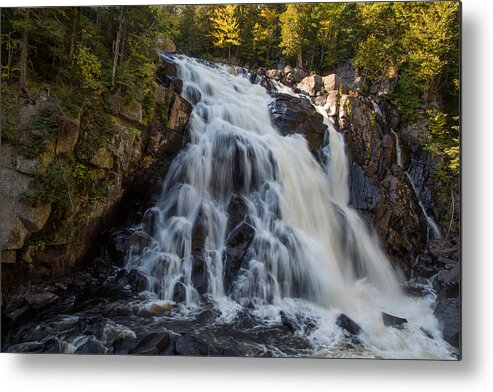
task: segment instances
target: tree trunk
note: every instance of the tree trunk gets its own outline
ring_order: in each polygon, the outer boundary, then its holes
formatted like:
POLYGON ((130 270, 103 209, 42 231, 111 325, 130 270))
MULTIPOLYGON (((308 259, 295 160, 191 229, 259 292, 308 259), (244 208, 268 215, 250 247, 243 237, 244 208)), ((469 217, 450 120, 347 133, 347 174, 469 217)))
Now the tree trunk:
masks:
POLYGON ((114 56, 113 60, 112 77, 112 88, 114 88, 116 80, 116 69, 117 67, 120 50, 121 36, 122 35, 123 17, 124 8, 122 5, 121 10, 120 16, 119 27, 117 33, 116 40, 114 43, 114 56))
POLYGON ((297 55, 297 67, 303 69, 303 64, 302 53, 302 49, 300 48, 297 55))
POLYGON ((25 8, 25 18, 26 26, 22 30, 22 36, 20 45, 21 49, 19 67, 20 67, 19 82, 19 86, 20 90, 25 90, 27 82, 27 73, 28 51, 28 31, 27 24, 29 20, 30 16, 30 12, 29 8, 25 8))
POLYGON ((228 64, 231 64, 231 46, 229 46, 228 49, 228 64))
POLYGON ((74 7, 73 11, 72 24, 72 29, 69 54, 69 59, 72 60, 74 52, 75 40, 76 29, 77 21, 78 8, 74 7))

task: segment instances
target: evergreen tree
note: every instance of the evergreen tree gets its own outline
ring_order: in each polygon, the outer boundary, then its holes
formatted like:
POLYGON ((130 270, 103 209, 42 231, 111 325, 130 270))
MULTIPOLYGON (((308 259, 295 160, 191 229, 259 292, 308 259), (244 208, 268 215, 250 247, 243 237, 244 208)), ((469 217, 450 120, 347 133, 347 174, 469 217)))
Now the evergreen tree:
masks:
POLYGON ((214 44, 215 46, 228 49, 228 63, 231 63, 231 46, 237 46, 241 43, 239 25, 237 15, 237 5, 218 6, 214 11, 214 15, 211 19, 214 29, 211 34, 214 39, 214 44))

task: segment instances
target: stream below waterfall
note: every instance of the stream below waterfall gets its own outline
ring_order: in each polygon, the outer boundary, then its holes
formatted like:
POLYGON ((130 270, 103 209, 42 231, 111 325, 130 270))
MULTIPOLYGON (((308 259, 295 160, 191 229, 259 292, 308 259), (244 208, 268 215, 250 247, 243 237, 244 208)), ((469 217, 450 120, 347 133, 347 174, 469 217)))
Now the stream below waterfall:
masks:
POLYGON ((321 164, 316 160, 303 136, 296 134, 284 136, 272 126, 268 108, 272 99, 263 87, 240 75, 230 67, 208 64, 183 56, 173 56, 183 87, 182 96, 194 106, 189 123, 191 142, 174 160, 165 178, 161 197, 132 231, 146 233, 146 247, 133 247, 127 255, 124 270, 111 265, 103 278, 84 290, 67 292, 59 303, 44 309, 10 330, 4 338, 4 352, 68 352, 108 354, 147 353, 142 347, 154 338, 158 343, 149 352, 162 354, 309 357, 456 359, 459 352, 443 340, 432 306, 436 296, 428 281, 406 282, 394 268, 363 218, 349 204, 349 175, 344 139, 321 109, 326 130, 321 164), (125 270, 147 278, 144 290, 134 291, 131 284, 116 284, 125 270))

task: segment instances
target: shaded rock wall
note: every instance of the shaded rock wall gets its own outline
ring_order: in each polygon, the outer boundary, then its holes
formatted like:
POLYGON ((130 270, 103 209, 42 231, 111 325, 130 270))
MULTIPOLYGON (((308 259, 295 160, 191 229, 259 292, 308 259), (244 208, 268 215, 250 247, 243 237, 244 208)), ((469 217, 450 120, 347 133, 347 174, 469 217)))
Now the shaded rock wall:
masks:
MULTIPOLYGON (((153 113, 149 126, 142 123, 142 109, 139 105, 133 108, 123 103, 120 98, 109 97, 109 108, 115 128, 115 133, 100 146, 88 160, 90 182, 107 184, 107 189, 95 198, 93 193, 76 193, 63 208, 55 204, 26 201, 24 196, 32 186, 35 176, 40 175, 60 152, 76 154, 80 142, 78 121, 60 116, 58 136, 53 145, 37 158, 28 160, 22 157, 16 147, 2 142, 0 167, 2 180, 1 194, 2 204, 0 220, 2 275, 2 293, 14 286, 28 282, 47 281, 60 277, 90 258, 102 238, 102 234, 107 227, 123 216, 122 211, 138 211, 160 190, 161 182, 172 159, 189 141, 187 125, 192 106, 180 96, 181 85, 166 83, 159 77, 153 113)), ((26 117, 36 115, 43 105, 36 103, 19 108, 20 117, 27 123, 26 117)), ((173 66, 162 61, 158 68, 158 75, 173 72, 173 66)))

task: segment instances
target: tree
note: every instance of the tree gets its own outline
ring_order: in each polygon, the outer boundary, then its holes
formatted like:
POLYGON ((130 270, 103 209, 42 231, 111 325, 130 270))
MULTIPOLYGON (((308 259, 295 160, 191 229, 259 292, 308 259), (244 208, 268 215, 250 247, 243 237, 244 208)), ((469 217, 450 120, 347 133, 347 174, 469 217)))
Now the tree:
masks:
POLYGON ((307 26, 312 5, 310 4, 288 4, 285 11, 280 15, 281 29, 281 41, 280 45, 283 49, 283 53, 289 56, 296 56, 297 67, 303 68, 303 46, 305 38, 305 33, 307 26))
POLYGON ((227 48, 228 50, 228 63, 231 63, 231 47, 240 45, 241 40, 238 19, 236 15, 238 6, 230 4, 225 6, 217 7, 211 20, 213 24, 214 28, 211 34, 214 39, 214 45, 218 47, 227 48))

